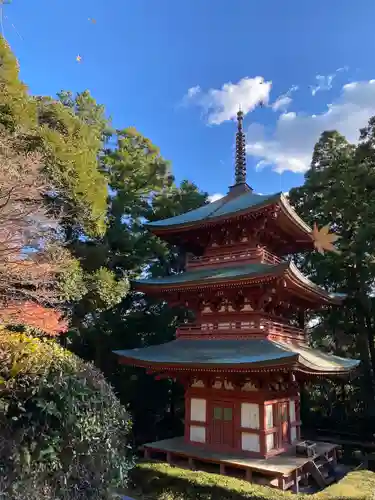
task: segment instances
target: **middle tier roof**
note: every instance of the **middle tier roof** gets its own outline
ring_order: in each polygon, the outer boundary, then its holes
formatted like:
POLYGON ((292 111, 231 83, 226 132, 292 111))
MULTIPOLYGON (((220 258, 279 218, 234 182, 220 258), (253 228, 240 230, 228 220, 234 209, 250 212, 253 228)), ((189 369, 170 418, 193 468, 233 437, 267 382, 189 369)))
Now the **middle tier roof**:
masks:
POLYGON ((265 283, 270 283, 281 278, 285 279, 286 288, 291 293, 302 294, 306 300, 317 303, 326 304, 340 304, 345 297, 345 294, 331 293, 314 283, 301 273, 292 261, 277 264, 259 263, 244 264, 240 266, 192 270, 181 273, 163 277, 134 280, 136 288, 147 293, 169 291, 198 291, 203 289, 216 288, 216 289, 253 287, 265 283))

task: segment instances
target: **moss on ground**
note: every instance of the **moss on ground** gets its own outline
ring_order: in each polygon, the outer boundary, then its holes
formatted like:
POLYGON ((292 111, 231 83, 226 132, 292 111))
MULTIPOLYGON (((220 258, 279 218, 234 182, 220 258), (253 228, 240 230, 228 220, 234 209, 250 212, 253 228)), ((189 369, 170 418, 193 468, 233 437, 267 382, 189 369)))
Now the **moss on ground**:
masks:
POLYGON ((130 493, 138 500, 254 500, 291 499, 298 500, 341 500, 375 500, 375 473, 368 471, 359 471, 351 472, 339 482, 314 495, 297 495, 290 492, 282 492, 276 489, 257 485, 232 477, 203 472, 197 472, 170 466, 166 464, 155 462, 142 462, 130 473, 130 480, 132 488, 130 493))

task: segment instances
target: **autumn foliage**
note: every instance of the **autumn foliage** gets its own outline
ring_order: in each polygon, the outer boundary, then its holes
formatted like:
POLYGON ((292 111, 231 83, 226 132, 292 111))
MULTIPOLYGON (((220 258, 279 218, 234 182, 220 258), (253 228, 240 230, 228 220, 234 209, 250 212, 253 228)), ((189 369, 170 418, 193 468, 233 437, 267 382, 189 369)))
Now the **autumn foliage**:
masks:
POLYGON ((5 306, 1 311, 1 320, 6 324, 22 324, 42 331, 50 336, 54 336, 67 330, 67 322, 62 318, 62 313, 55 309, 44 307, 36 303, 28 302, 5 306))
POLYGON ((3 326, 11 324, 24 324, 43 331, 51 336, 66 329, 66 324, 61 318, 61 313, 55 310, 59 298, 54 285, 63 264, 62 253, 52 251, 56 237, 56 222, 45 209, 44 195, 50 188, 45 182, 41 174, 40 157, 35 153, 29 153, 23 150, 22 139, 17 136, 10 137, 3 133, 0 136, 0 167, 1 171, 0 182, 0 321, 3 326))

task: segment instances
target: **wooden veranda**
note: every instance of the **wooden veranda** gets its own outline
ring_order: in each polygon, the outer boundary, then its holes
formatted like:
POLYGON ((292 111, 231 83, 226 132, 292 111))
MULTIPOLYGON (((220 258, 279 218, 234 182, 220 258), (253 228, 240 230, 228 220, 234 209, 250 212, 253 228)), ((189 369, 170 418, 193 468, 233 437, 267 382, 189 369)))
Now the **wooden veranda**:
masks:
POLYGON ((338 446, 332 443, 316 442, 316 454, 312 457, 297 456, 293 445, 288 452, 266 459, 246 457, 242 454, 219 452, 185 442, 183 436, 169 439, 148 443, 142 446, 145 458, 150 459, 160 459, 167 462, 171 465, 186 466, 194 470, 198 469, 205 464, 217 465, 219 474, 226 474, 235 471, 235 475, 242 477, 251 482, 266 485, 284 490, 291 488, 298 493, 300 483, 307 484, 309 476, 313 476, 316 482, 320 482, 322 488, 334 480, 329 477, 329 473, 323 471, 325 466, 335 467, 336 461, 336 450, 338 446))

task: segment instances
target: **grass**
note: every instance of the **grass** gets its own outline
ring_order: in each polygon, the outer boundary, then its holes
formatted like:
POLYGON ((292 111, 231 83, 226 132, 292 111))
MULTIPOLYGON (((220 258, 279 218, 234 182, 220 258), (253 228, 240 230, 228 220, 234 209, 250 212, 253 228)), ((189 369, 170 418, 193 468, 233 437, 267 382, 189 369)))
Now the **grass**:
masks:
POLYGON ((140 462, 131 473, 130 478, 131 489, 128 493, 137 500, 251 500, 271 500, 275 499, 306 500, 375 500, 375 473, 368 471, 359 471, 351 472, 339 482, 330 486, 323 491, 313 495, 297 495, 290 492, 284 492, 264 486, 255 485, 240 479, 203 472, 197 472, 170 466, 165 463, 151 462, 140 462))

